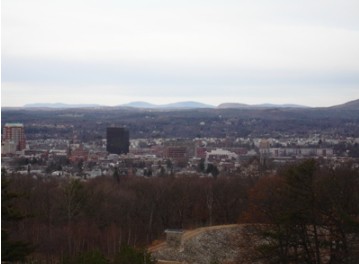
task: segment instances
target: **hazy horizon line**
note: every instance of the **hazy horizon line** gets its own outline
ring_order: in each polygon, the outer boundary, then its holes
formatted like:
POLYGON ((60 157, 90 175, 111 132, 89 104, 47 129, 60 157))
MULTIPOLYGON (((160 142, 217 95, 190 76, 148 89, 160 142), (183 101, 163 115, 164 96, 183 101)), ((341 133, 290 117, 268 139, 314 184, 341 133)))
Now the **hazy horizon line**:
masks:
POLYGON ((35 107, 31 105, 67 105, 72 106, 70 105, 83 106, 99 106, 108 107, 129 106, 127 105, 138 103, 138 104, 142 103, 151 105, 157 107, 175 104, 186 103, 194 103, 198 104, 207 105, 214 108, 219 106, 223 104, 241 104, 250 106, 273 105, 284 106, 288 105, 306 107, 310 108, 323 107, 329 107, 343 104, 354 101, 359 99, 353 99, 351 100, 342 102, 338 104, 315 105, 309 105, 305 104, 288 102, 282 103, 274 103, 270 101, 267 101, 259 103, 250 103, 242 101, 227 101, 219 103, 219 104, 202 101, 196 100, 182 100, 174 101, 170 100, 166 102, 156 102, 156 100, 152 101, 142 100, 134 100, 126 102, 122 102, 117 104, 95 103, 88 103, 86 102, 82 103, 80 102, 76 103, 60 101, 50 102, 52 101, 44 102, 31 102, 20 105, 7 105, 1 104, 1 107, 14 108, 35 107))

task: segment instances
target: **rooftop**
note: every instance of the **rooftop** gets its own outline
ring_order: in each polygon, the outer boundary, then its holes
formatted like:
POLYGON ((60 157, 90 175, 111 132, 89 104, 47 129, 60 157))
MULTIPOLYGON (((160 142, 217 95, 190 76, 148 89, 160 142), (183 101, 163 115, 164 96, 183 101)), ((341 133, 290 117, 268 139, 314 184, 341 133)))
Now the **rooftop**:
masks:
POLYGON ((23 124, 21 123, 7 123, 6 122, 5 127, 23 127, 23 124))

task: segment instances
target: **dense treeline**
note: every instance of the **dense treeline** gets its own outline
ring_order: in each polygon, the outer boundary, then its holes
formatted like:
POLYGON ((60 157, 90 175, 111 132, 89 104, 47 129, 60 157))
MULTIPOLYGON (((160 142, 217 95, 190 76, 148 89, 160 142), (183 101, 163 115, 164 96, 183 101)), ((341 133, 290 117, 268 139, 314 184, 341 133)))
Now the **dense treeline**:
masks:
POLYGON ((260 179, 249 195, 249 209, 245 215, 245 221, 255 223, 256 231, 248 237, 248 241, 252 240, 255 249, 250 257, 252 264, 259 260, 263 263, 310 263, 314 264, 327 263, 359 263, 359 169, 344 166, 333 169, 322 167, 311 160, 284 169, 274 176, 260 179))
POLYGON ((34 246, 35 250, 31 257, 35 259, 41 259, 47 263, 76 257, 86 252, 100 252, 108 259, 114 259, 120 248, 127 245, 136 248, 145 246, 155 240, 162 239, 164 230, 170 228, 188 229, 203 226, 218 224, 236 223, 248 204, 247 199, 248 189, 254 185, 255 180, 249 178, 243 179, 234 177, 213 179, 209 178, 185 177, 149 178, 127 177, 121 178, 119 182, 109 177, 100 177, 83 182, 75 179, 33 178, 29 176, 11 175, 11 180, 8 187, 12 192, 22 194, 14 201, 14 206, 27 217, 19 223, 10 223, 7 227, 12 235, 12 239, 30 242, 34 246))
POLYGON ((21 221, 3 221, 2 226, 7 244, 11 246, 14 240, 20 242, 23 254, 33 251, 29 258, 46 263, 141 263, 144 258, 150 264, 150 256, 139 249, 147 246, 155 240, 163 239, 163 231, 168 228, 189 229, 205 226, 234 223, 252 223, 248 238, 243 241, 248 253, 249 263, 314 263, 359 263, 359 170, 349 165, 334 168, 328 168, 310 160, 280 169, 275 175, 263 177, 259 179, 235 177, 204 178, 194 177, 123 177, 118 180, 110 177, 100 177, 84 181, 72 179, 34 178, 28 175, 9 175, 2 191, 3 202, 1 207, 11 209, 4 212, 21 212, 21 221))

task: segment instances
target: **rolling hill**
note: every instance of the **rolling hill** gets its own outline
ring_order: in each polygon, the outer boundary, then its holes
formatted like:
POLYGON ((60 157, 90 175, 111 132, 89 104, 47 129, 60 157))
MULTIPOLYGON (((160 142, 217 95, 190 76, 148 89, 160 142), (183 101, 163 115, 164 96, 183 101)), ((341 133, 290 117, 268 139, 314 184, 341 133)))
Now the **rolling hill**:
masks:
POLYGON ((350 101, 343 104, 337 105, 331 107, 332 109, 349 110, 359 110, 359 99, 351 101, 350 101))

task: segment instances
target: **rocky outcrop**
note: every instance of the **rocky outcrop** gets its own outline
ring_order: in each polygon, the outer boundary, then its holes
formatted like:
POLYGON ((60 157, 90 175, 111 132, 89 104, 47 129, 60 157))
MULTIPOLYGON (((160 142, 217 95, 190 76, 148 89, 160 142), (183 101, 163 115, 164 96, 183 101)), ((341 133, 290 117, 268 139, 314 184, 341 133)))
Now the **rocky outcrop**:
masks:
POLYGON ((223 263, 230 263, 235 262, 238 258, 239 251, 238 242, 243 225, 228 225, 224 226, 216 226, 205 228, 200 228, 192 231, 188 231, 183 234, 181 244, 179 247, 173 247, 169 246, 165 243, 149 249, 157 260, 161 263, 183 263, 200 264, 223 263))

